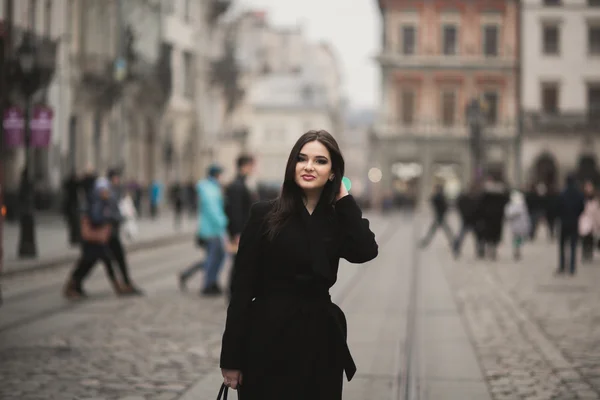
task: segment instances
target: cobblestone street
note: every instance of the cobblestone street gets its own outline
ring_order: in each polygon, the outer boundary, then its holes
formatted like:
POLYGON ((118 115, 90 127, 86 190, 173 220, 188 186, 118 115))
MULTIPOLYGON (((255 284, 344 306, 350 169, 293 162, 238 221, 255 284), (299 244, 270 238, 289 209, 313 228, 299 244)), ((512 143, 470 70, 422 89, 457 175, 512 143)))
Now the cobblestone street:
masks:
POLYGON ((537 242, 526 244, 524 259, 518 263, 513 262, 508 245, 503 245, 498 262, 475 260, 471 252, 471 242, 465 246, 465 256, 457 261, 449 261, 448 251, 441 239, 436 242, 435 249, 427 250, 423 257, 430 262, 446 262, 445 273, 453 288, 455 296, 471 335, 493 399, 599 399, 600 389, 600 263, 580 266, 576 276, 555 276, 557 248, 542 235, 537 242))
MULTIPOLYGON (((97 267, 87 286, 92 298, 77 304, 69 304, 60 297, 60 289, 68 269, 62 268, 9 277, 4 283, 6 298, 0 316, 0 398, 9 400, 46 399, 164 400, 181 398, 192 390, 196 399, 215 399, 219 381, 195 389, 193 385, 219 375, 218 360, 225 313, 225 298, 206 299, 196 296, 201 278, 196 278, 186 294, 177 290, 176 272, 202 256, 190 241, 182 244, 134 253, 130 256, 134 278, 146 292, 147 296, 136 298, 115 298, 109 290, 102 267, 97 267)), ((346 308, 355 338, 355 357, 364 365, 352 384, 356 399, 364 398, 362 393, 390 392, 395 376, 393 371, 386 371, 386 376, 373 376, 369 366, 376 364, 377 357, 388 357, 387 365, 391 365, 400 354, 384 348, 378 352, 374 350, 372 335, 397 347, 400 337, 403 315, 388 316, 390 305, 401 305, 393 296, 397 286, 387 271, 404 272, 395 268, 388 270, 375 266, 371 281, 378 283, 383 297, 372 297, 370 287, 356 287, 358 274, 362 268, 344 263, 332 295, 346 308), (369 324, 370 330, 364 330, 365 317, 377 318, 378 324, 369 324), (372 308, 368 316, 361 312, 360 305, 372 308), (379 388, 378 382, 388 382, 379 388), (364 296, 370 297, 371 307, 364 296), (389 329, 391 324, 399 329, 389 329)), ((388 240, 396 234, 407 235, 411 230, 401 230, 375 217, 374 229, 388 232, 388 240)), ((391 264, 393 253, 388 253, 378 266, 391 264)))
MULTIPOLYGON (((556 248, 543 238, 525 248, 523 261, 515 264, 506 245, 501 248, 498 262, 475 260, 468 240, 461 260, 452 260, 443 236, 436 237, 429 249, 414 250, 414 221, 406 215, 372 216, 372 224, 381 246, 379 258, 363 267, 342 263, 338 282, 332 289, 332 298, 346 313, 349 326, 349 345, 359 368, 353 381, 345 385, 344 400, 405 399, 406 382, 413 379, 422 399, 444 400, 599 399, 600 385, 600 262, 581 266, 576 276, 554 276, 556 248)), ((39 399, 116 400, 215 400, 220 378, 218 360, 225 313, 225 298, 206 299, 196 296, 202 277, 195 278, 186 294, 178 291, 176 273, 203 255, 189 241, 131 253, 132 278, 146 291, 146 297, 117 299, 110 291, 102 267, 97 267, 87 286, 91 299, 73 305, 61 299, 60 290, 69 266, 12 276, 4 281, 6 301, 0 312, 0 398, 19 400, 39 399)))

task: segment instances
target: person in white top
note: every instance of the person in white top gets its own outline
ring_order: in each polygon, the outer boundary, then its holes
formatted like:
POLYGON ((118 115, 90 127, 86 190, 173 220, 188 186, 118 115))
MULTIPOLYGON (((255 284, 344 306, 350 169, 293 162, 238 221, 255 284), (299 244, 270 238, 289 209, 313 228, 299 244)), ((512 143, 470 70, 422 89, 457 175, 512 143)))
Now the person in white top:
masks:
POLYGON ((591 262, 593 258, 594 248, 594 237, 598 237, 600 230, 600 203, 597 198, 594 185, 589 181, 584 184, 585 207, 583 212, 579 218, 579 234, 582 239, 582 262, 591 262))
POLYGON ((521 257, 521 248, 524 241, 531 229, 531 222, 524 196, 519 190, 512 190, 509 203, 505 206, 505 218, 508 223, 513 235, 513 253, 515 260, 519 260, 521 257))

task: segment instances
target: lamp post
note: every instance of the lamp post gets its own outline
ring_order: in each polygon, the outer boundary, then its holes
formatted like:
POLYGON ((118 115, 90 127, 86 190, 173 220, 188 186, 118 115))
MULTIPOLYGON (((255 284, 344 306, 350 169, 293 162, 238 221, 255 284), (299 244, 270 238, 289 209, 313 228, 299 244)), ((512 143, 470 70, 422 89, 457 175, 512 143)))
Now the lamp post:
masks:
POLYGON ((15 54, 22 84, 22 90, 26 100, 25 113, 25 166, 21 176, 20 195, 21 212, 20 213, 20 232, 18 252, 20 258, 32 258, 37 256, 37 248, 35 236, 34 210, 34 198, 33 187, 31 177, 31 126, 30 122, 31 114, 31 99, 38 87, 39 75, 39 70, 36 58, 36 49, 33 37, 30 33, 26 33, 23 38, 22 42, 15 54))
POLYGON ((478 98, 474 98, 468 103, 466 110, 467 122, 469 126, 470 136, 470 144, 473 162, 474 171, 473 174, 475 180, 478 181, 482 178, 483 172, 483 142, 482 138, 483 134, 483 128, 485 115, 484 110, 485 105, 478 98))

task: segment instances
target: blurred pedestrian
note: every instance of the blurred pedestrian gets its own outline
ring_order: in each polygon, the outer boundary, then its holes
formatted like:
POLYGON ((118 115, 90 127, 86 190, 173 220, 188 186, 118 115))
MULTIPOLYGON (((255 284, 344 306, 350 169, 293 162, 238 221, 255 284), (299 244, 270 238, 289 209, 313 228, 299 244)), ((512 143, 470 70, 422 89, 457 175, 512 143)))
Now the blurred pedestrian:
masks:
POLYGON ((545 220, 547 225, 548 231, 548 236, 552 242, 555 239, 556 235, 557 215, 557 211, 558 197, 559 194, 554 185, 549 185, 545 203, 546 210, 545 211, 545 220))
POLYGON ((121 180, 121 172, 117 169, 112 169, 108 171, 108 177, 110 181, 111 189, 111 195, 110 202, 114 217, 112 221, 113 225, 111 231, 111 235, 108 242, 108 246, 112 257, 117 263, 121 276, 121 294, 130 294, 141 295, 142 291, 134 285, 131 280, 125 251, 120 236, 120 230, 121 226, 124 221, 124 217, 120 212, 120 204, 122 195, 121 180))
POLYGON ((342 398, 343 373, 350 381, 357 370, 346 342, 346 322, 344 314, 331 300, 329 288, 335 283, 340 257, 357 264, 373 260, 379 252, 375 237, 356 202, 343 185, 344 161, 335 139, 326 131, 309 131, 296 142, 288 159, 281 193, 275 201, 257 203, 252 208, 249 219, 241 235, 235 269, 236 273, 223 336, 220 364, 225 385, 235 389, 241 387, 241 398, 245 400, 274 400, 284 397, 289 399, 338 400, 342 398))
POLYGON ((150 214, 152 219, 155 219, 157 217, 161 199, 162 195, 161 186, 157 180, 153 180, 150 185, 150 197, 149 195, 150 203, 150 214))
POLYGON ((124 195, 119 203, 119 210, 123 219, 123 233, 129 240, 133 240, 137 236, 138 232, 137 217, 137 212, 131 193, 131 189, 127 189, 124 195))
POLYGON ((173 185, 172 192, 172 199, 174 211, 174 225, 176 229, 180 229, 182 224, 182 218, 184 201, 183 197, 184 197, 183 189, 179 182, 177 182, 173 185))
MULTIPOLYGON (((247 181, 249 177, 253 174, 255 166, 255 160, 253 156, 246 154, 242 154, 237 159, 236 163, 237 171, 237 175, 227 188, 225 197, 226 205, 226 214, 228 218, 228 231, 232 246, 231 252, 236 253, 241 233, 249 217, 251 206, 257 201, 257 197, 256 193, 250 190, 247 181)), ((229 279, 228 290, 231 291, 231 286, 235 271, 235 255, 232 256, 232 266, 229 279)))
POLYGON ((513 190, 510 195, 510 200, 505 209, 505 217, 512 232, 513 252, 513 256, 515 260, 521 260, 521 247, 531 231, 531 224, 525 200, 525 196, 518 190, 513 190))
POLYGON ((206 255, 205 260, 194 264, 182 272, 179 276, 180 289, 185 289, 188 279, 200 270, 205 269, 204 285, 201 294, 208 296, 221 295, 222 291, 217 282, 225 257, 227 218, 224 208, 224 201, 220 179, 223 171, 221 166, 214 164, 208 168, 208 177, 197 184, 197 188, 199 200, 198 227, 196 238, 199 245, 205 249, 206 255))
POLYGON ((563 274, 566 268, 565 261, 565 247, 568 243, 570 251, 569 271, 572 275, 576 273, 576 261, 577 245, 579 234, 579 219, 585 208, 585 199, 583 193, 577 188, 575 179, 573 175, 569 175, 566 180, 566 187, 559 196, 558 203, 558 216, 560 223, 559 252, 559 264, 557 274, 563 274))
POLYGON ((480 233, 476 229, 476 221, 477 223, 476 213, 479 200, 480 202, 478 189, 476 183, 472 183, 468 191, 462 192, 458 197, 457 202, 457 206, 461 221, 461 228, 454 242, 453 250, 455 257, 459 257, 461 253, 462 245, 465 236, 470 232, 474 234, 476 253, 479 254, 480 248, 483 244, 480 233))
POLYGON ((434 215, 434 218, 428 231, 420 243, 420 247, 423 248, 427 247, 433 237, 440 227, 446 235, 450 248, 454 248, 454 236, 451 229, 446 221, 446 216, 448 209, 448 205, 446 197, 443 190, 443 185, 437 184, 435 187, 434 192, 430 200, 434 215))
POLYGON ((81 250, 81 255, 77 262, 64 287, 63 294, 69 299, 77 299, 86 296, 83 286, 83 282, 97 261, 103 260, 109 280, 116 294, 121 294, 121 288, 115 276, 111 263, 108 243, 111 233, 114 217, 111 202, 111 196, 110 183, 104 178, 98 178, 93 192, 90 196, 81 219, 81 235, 82 239, 81 250))
POLYGON ((533 242, 537 235, 537 230, 540 223, 542 223, 546 215, 547 207, 547 186, 542 182, 533 185, 528 195, 527 204, 531 220, 531 227, 530 238, 533 242))
POLYGON ((582 242, 582 263, 592 262, 594 250, 594 236, 597 235, 600 230, 600 206, 593 183, 588 181, 584 185, 585 206, 583 212, 579 218, 579 224, 578 229, 582 242))
POLYGON ((70 244, 73 245, 79 244, 81 240, 80 233, 80 205, 78 193, 78 180, 76 175, 73 171, 64 181, 63 186, 63 213, 68 229, 68 239, 70 244))
POLYGON ((494 261, 497 257, 497 248, 502 238, 504 216, 505 214, 505 208, 509 200, 509 194, 507 186, 500 178, 490 175, 484 183, 481 198, 478 204, 477 217, 477 224, 481 226, 482 239, 484 243, 484 251, 482 256, 488 256, 494 261))

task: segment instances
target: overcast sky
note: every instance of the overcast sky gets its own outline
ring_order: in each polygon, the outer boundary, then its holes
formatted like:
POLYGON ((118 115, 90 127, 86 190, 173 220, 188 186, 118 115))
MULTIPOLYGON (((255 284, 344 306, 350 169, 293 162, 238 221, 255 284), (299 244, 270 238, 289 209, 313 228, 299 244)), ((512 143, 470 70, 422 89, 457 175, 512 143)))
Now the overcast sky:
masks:
POLYGON ((308 38, 312 40, 324 40, 330 43, 337 52, 343 79, 343 87, 352 107, 376 108, 379 101, 379 76, 374 57, 380 49, 380 18, 376 0, 236 0, 235 11, 254 9, 267 11, 269 22, 276 26, 295 25, 301 23, 308 38))

